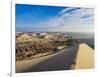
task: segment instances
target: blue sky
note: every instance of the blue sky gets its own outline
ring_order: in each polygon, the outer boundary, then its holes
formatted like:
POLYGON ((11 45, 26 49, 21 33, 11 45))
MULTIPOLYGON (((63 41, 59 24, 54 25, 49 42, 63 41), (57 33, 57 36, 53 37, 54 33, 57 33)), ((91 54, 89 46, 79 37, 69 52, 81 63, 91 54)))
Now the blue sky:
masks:
POLYGON ((69 7, 65 7, 51 6, 35 5, 18 4, 16 4, 16 32, 24 32, 41 31, 54 31, 71 32, 93 32, 94 28, 94 9, 92 8, 85 8, 69 7))

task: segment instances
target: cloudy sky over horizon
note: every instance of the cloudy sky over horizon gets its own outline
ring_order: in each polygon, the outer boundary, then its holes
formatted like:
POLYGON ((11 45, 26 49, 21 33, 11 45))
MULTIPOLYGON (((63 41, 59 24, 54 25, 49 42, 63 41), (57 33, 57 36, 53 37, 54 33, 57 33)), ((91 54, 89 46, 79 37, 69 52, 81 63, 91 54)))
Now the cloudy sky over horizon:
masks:
POLYGON ((85 8, 69 7, 65 7, 51 6, 29 5, 21 4, 17 4, 16 7, 16 32, 23 32, 40 31, 53 31, 70 32, 94 32, 94 9, 92 8, 85 8))

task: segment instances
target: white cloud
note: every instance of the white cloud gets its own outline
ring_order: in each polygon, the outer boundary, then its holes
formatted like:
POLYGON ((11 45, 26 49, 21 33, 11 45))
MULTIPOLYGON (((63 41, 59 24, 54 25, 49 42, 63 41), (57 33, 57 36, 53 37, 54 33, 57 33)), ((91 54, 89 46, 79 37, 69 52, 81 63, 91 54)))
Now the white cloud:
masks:
POLYGON ((47 31, 64 31, 67 32, 65 31, 76 32, 93 32, 94 28, 94 9, 90 8, 92 9, 88 8, 84 8, 76 9, 73 10, 73 8, 66 8, 64 10, 60 11, 58 15, 57 16, 46 21, 39 24, 37 25, 40 25, 41 28, 40 29, 47 31), (72 13, 70 10, 72 9, 72 13))
POLYGON ((71 10, 73 8, 66 8, 58 13, 60 14, 58 15, 61 15, 65 13, 67 11, 71 10))

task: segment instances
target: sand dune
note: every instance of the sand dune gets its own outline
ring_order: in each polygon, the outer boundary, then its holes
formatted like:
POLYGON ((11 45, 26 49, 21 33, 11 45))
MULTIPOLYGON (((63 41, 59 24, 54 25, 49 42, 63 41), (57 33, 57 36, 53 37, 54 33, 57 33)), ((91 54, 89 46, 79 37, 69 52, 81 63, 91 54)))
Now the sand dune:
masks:
POLYGON ((28 72, 32 72, 43 71, 47 71, 62 70, 66 70, 70 69, 70 65, 73 63, 76 53, 77 53, 78 45, 74 45, 74 46, 69 47, 71 48, 66 48, 62 49, 62 50, 50 55, 41 57, 39 58, 29 60, 17 61, 16 64, 16 71, 17 73, 28 72))
POLYGON ((80 44, 79 47, 77 56, 76 60, 76 64, 75 69, 87 69, 95 67, 94 66, 94 50, 86 44, 84 43, 82 44, 80 44))
POLYGON ((17 73, 26 71, 29 72, 44 70, 48 71, 52 69, 55 70, 59 68, 61 69, 59 70, 65 70, 63 69, 69 70, 67 69, 71 67, 67 65, 70 65, 72 63, 74 57, 75 61, 76 65, 75 64, 74 69, 89 69, 94 67, 94 50, 86 44, 84 43, 81 44, 79 44, 79 45, 68 48, 62 50, 62 52, 55 53, 50 55, 39 58, 34 59, 30 60, 20 61, 16 62, 16 71, 17 73), (76 55, 76 59, 75 57, 72 56, 75 56, 76 55), (76 54, 77 53, 77 56, 76 54))
POLYGON ((34 59, 29 60, 17 61, 16 64, 16 72, 21 72, 33 66, 35 66, 35 65, 40 63, 52 57, 54 57, 54 56, 59 54, 63 52, 59 52, 57 53, 46 56, 34 59))

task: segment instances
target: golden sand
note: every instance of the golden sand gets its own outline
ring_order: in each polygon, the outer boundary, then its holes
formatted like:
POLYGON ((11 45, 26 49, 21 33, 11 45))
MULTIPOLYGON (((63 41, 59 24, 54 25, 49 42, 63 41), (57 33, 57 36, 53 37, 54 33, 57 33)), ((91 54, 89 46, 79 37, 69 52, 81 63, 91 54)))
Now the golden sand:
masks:
POLYGON ((94 68, 94 50, 86 44, 84 43, 82 44, 80 44, 79 47, 76 60, 76 64, 75 69, 85 69, 94 68))

